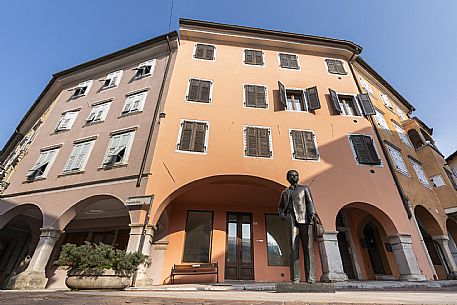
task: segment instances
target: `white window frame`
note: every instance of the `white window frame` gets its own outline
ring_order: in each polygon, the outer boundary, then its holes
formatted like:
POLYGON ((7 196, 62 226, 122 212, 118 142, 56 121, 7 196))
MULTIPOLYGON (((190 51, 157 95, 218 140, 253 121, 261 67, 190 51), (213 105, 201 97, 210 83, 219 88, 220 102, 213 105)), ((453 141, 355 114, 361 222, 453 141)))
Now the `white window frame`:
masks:
POLYGON ((208 62, 214 62, 216 61, 217 51, 217 46, 214 44, 198 42, 197 41, 194 45, 192 56, 192 59, 195 60, 203 61, 208 62), (210 45, 214 47, 213 58, 213 59, 209 60, 211 59, 196 58, 196 52, 197 46, 198 44, 205 45, 210 45))
POLYGON ((371 135, 367 134, 353 133, 349 134, 347 134, 347 137, 355 163, 359 166, 379 167, 384 167, 382 158, 376 146, 376 143, 371 135), (359 136, 368 136, 372 140, 374 149, 375 149, 377 155, 380 160, 380 164, 361 164, 357 159, 357 154, 356 152, 353 144, 351 138, 352 135, 359 136))
POLYGON ((337 94, 339 103, 340 106, 342 111, 340 115, 342 116, 358 118, 363 117, 363 112, 360 105, 356 94, 351 93, 335 92, 337 94), (346 112, 342 102, 341 101, 340 96, 352 96, 353 100, 354 100, 354 104, 358 111, 359 115, 356 115, 346 114, 346 112))
POLYGON ((154 74, 156 63, 156 59, 151 59, 140 63, 136 68, 132 69, 135 71, 134 78, 136 80, 138 80, 146 77, 151 76, 154 74), (137 71, 143 67, 149 65, 151 66, 150 72, 146 74, 142 74, 141 76, 137 76, 137 71))
POLYGON ((137 92, 126 95, 125 101, 121 111, 121 116, 127 116, 135 113, 139 113, 143 111, 145 102, 148 94, 147 90, 139 92, 137 92), (124 112, 125 107, 126 109, 127 103, 131 102, 130 100, 133 99, 141 94, 141 97, 139 101, 138 106, 136 110, 132 110, 132 105, 130 105, 129 110, 130 111, 124 112))
POLYGON ((26 176, 29 181, 32 181, 46 178, 58 154, 60 150, 60 146, 56 147, 47 149, 41 149, 38 158, 37 158, 35 163, 31 169, 30 168, 26 176), (41 175, 33 177, 32 179, 29 179, 29 174, 36 166, 35 170, 42 166, 47 163, 47 165, 45 169, 41 175), (55 152, 48 162, 42 163, 38 163, 38 162, 43 154, 51 152, 51 151, 55 151, 55 152))
POLYGON ((293 112, 302 113, 304 112, 309 113, 307 97, 306 96, 306 89, 300 88, 290 88, 286 87, 285 90, 286 97, 285 95, 286 102, 286 106, 284 110, 288 112, 293 112), (303 104, 304 110, 300 110, 288 109, 287 98, 287 91, 300 91, 302 92, 303 100, 303 104))
POLYGON ((370 95, 374 96, 374 93, 370 83, 365 79, 361 77, 359 77, 360 82, 362 87, 365 91, 365 92, 370 94, 370 95))
POLYGON ((108 101, 101 102, 99 103, 93 104, 90 112, 87 118, 86 119, 86 124, 91 124, 105 121, 106 118, 108 114, 112 101, 110 100, 108 101), (96 118, 97 113, 98 113, 97 109, 102 106, 106 105, 100 117, 101 118, 97 120, 93 120, 93 119, 89 121, 90 116, 91 118, 92 113, 94 113, 96 118))
POLYGON ((384 105, 386 105, 384 106, 392 111, 394 111, 394 109, 392 103, 389 98, 388 95, 381 93, 380 94, 381 100, 382 100, 384 105))
POLYGON ((176 147, 175 152, 187 154, 207 155, 209 149, 208 145, 209 141, 209 133, 210 125, 209 121, 198 120, 192 119, 181 119, 179 124, 180 124, 178 135, 175 147, 176 147), (178 148, 181 141, 182 132, 183 130, 185 120, 186 121, 191 122, 202 123, 206 124, 207 127, 205 133, 205 141, 204 145, 205 147, 205 151, 203 152, 189 151, 179 150, 178 148))
POLYGON ((79 109, 77 110, 70 110, 63 113, 62 114, 60 119, 55 129, 56 132, 67 130, 70 130, 72 127, 78 115, 80 110, 79 109), (62 123, 65 121, 63 120, 69 120, 67 124, 63 126, 62 127, 62 123), (70 116, 70 118, 67 117, 70 116), (73 116, 71 115, 74 114, 73 116))
POLYGON ((213 95, 214 81, 212 80, 199 78, 191 77, 190 79, 189 77, 187 84, 186 93, 184 97, 185 102, 200 104, 206 104, 208 105, 212 103, 213 99, 213 95), (210 82, 210 86, 209 99, 208 103, 204 102, 196 101, 192 101, 187 99, 188 95, 189 95, 190 85, 192 79, 202 81, 206 81, 210 82))
POLYGON ((400 151, 397 150, 397 149, 386 143, 387 148, 392 161, 393 161, 396 171, 408 177, 411 177, 407 168, 406 164, 400 151), (403 170, 400 165, 399 167, 397 161, 398 161, 401 160, 401 162, 403 165, 404 169, 403 170), (396 156, 394 155, 395 153, 396 155, 396 156))
POLYGON ((408 119, 408 117, 406 113, 396 104, 395 105, 396 111, 395 111, 398 117, 403 121, 408 119))
POLYGON ((426 176, 424 171, 421 165, 415 161, 410 158, 409 159, 411 164, 416 175, 416 176, 421 184, 425 187, 430 189, 431 187, 426 176))
POLYGON ((124 130, 126 131, 121 131, 113 133, 110 136, 110 140, 108 144, 107 148, 102 161, 101 168, 113 167, 120 166, 128 164, 128 160, 132 146, 134 141, 136 130, 124 130), (107 159, 112 143, 114 137, 119 135, 128 134, 126 133, 131 133, 131 134, 128 145, 126 146, 124 154, 121 162, 116 162, 112 164, 108 165, 109 164, 105 164, 105 160, 107 159))
POLYGON ((376 108, 375 109, 376 113, 375 118, 378 126, 385 132, 391 135, 393 135, 392 134, 391 130, 390 130, 386 120, 385 121, 384 113, 376 108))
POLYGON ((246 66, 253 67, 251 66, 262 67, 266 67, 266 59, 265 52, 263 50, 248 48, 243 48, 242 53, 242 64, 246 66), (246 50, 259 51, 263 52, 262 53, 262 55, 263 65, 246 64, 245 61, 245 52, 246 50))
POLYGON ((71 153, 66 163, 62 172, 63 175, 78 172, 83 172, 87 163, 93 148, 95 141, 95 139, 89 139, 91 140, 87 140, 75 142, 71 153), (85 155, 83 160, 81 160, 81 166, 78 168, 72 168, 68 170, 65 170, 72 157, 77 159, 80 155, 81 154, 75 155, 78 146, 83 146, 88 143, 89 143, 90 146, 88 150, 86 155, 85 155))
POLYGON ((442 175, 438 174, 439 175, 435 175, 431 177, 430 178, 431 182, 432 181, 434 187, 437 188, 441 187, 446 186, 446 185, 445 181, 442 175), (438 185, 436 182, 437 178, 440 181, 442 182, 438 185))
POLYGON ((323 64, 328 75, 340 77, 345 77, 350 76, 350 70, 348 66, 347 67, 347 62, 344 60, 336 58, 330 58, 328 57, 323 59, 323 64), (328 66, 326 61, 327 59, 334 60, 336 60, 341 61, 345 70, 346 74, 342 74, 330 73, 328 70, 328 66))
POLYGON ((268 110, 269 108, 269 101, 268 86, 264 84, 242 83, 244 84, 242 86, 243 90, 243 108, 250 109, 259 109, 268 110), (264 87, 265 89, 265 101, 267 106, 266 108, 250 107, 247 106, 246 95, 246 86, 257 86, 264 87))
POLYGON ((402 143, 403 143, 408 146, 408 147, 413 148, 413 146, 411 142, 410 141, 408 136, 404 130, 400 125, 393 121, 392 122, 397 133, 402 143))
POLYGON ((316 134, 314 131, 314 130, 307 129, 289 128, 289 140, 291 152, 292 159, 297 161, 312 162, 320 162, 320 157, 321 157, 318 146, 316 134), (291 136, 292 131, 299 131, 310 132, 313 134, 314 144, 316 148, 317 156, 318 154, 318 158, 317 160, 309 159, 296 159, 294 156, 294 145, 292 135, 291 136))
POLYGON ((103 82, 102 88, 100 89, 104 90, 116 87, 118 86, 120 82, 123 75, 123 70, 118 70, 108 74, 105 79, 102 80, 103 82), (110 80, 109 86, 108 84, 106 87, 105 83, 107 80, 110 80), (112 81, 116 76, 116 79, 114 83, 112 81))
POLYGON ((273 143, 272 138, 272 127, 253 125, 243 125, 242 131, 243 133, 243 157, 247 158, 258 159, 274 159, 273 143), (250 156, 246 155, 247 145, 246 129, 249 127, 256 128, 268 129, 269 133, 269 144, 271 155, 270 157, 262 157, 250 156))
POLYGON ((72 96, 69 98, 73 99, 76 99, 83 96, 87 96, 90 90, 93 83, 93 80, 89 80, 82 82, 77 85, 72 91, 74 91, 72 96), (86 87, 86 88, 83 94, 74 95, 78 89, 83 88, 81 87, 86 87))
POLYGON ((280 69, 282 69, 290 71, 301 71, 301 66, 298 54, 291 53, 279 52, 277 53, 278 65, 280 69), (298 69, 289 68, 281 67, 281 63, 280 56, 281 54, 288 55, 292 55, 296 56, 298 67, 298 69))

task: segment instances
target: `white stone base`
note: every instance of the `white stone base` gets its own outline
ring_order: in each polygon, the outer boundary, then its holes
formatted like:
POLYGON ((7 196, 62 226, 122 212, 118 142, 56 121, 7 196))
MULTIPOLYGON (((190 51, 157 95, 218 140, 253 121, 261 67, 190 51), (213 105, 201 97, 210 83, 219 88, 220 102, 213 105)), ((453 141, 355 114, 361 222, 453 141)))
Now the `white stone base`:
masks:
POLYGON ((45 289, 48 281, 46 277, 44 272, 28 271, 27 270, 17 275, 12 277, 11 277, 6 287, 7 289, 18 290, 38 290, 45 289))

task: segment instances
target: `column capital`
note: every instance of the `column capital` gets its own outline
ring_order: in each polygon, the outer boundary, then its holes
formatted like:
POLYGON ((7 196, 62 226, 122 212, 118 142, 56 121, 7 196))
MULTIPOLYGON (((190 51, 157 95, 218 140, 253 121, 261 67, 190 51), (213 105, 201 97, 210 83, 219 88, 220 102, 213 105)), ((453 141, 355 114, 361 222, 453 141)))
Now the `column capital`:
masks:
POLYGON ((412 244, 412 240, 411 235, 407 234, 404 234, 398 233, 396 234, 395 234, 387 236, 387 238, 392 245, 399 244, 412 244))
POLYGON ((432 239, 438 242, 445 242, 449 241, 449 237, 445 235, 435 235, 437 236, 432 236, 432 239))
POLYGON ((40 238, 44 238, 48 237, 49 238, 58 239, 61 233, 62 232, 58 229, 51 227, 42 227, 44 228, 40 228, 41 234, 40 233, 40 238))

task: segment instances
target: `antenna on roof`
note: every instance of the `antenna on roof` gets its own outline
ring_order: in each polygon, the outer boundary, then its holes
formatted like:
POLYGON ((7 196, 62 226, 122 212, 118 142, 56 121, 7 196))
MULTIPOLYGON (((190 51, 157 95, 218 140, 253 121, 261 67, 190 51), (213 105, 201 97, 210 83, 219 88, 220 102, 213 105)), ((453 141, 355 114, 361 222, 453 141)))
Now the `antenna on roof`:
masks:
POLYGON ((171 23, 173 11, 173 8, 174 0, 171 0, 171 7, 170 12, 169 23, 168 32, 170 32, 171 28, 171 23))

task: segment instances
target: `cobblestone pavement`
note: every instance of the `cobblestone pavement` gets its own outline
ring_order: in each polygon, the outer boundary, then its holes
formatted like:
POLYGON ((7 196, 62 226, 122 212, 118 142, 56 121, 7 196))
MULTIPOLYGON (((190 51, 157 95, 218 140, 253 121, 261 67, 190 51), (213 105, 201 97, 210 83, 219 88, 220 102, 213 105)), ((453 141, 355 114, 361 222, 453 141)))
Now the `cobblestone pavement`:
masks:
POLYGON ((208 291, 175 292, 132 291, 110 292, 97 291, 85 292, 53 291, 42 291, 38 292, 26 291, 0 291, 0 305, 141 305, 186 305, 190 304, 205 305, 283 305, 324 304, 451 304, 457 304, 457 289, 446 289, 438 291, 350 291, 331 293, 314 293, 310 294, 296 293, 282 294, 271 292, 245 291, 215 292, 208 291))

